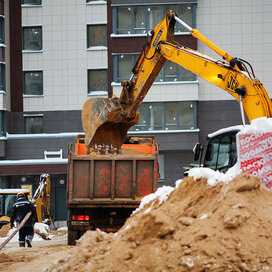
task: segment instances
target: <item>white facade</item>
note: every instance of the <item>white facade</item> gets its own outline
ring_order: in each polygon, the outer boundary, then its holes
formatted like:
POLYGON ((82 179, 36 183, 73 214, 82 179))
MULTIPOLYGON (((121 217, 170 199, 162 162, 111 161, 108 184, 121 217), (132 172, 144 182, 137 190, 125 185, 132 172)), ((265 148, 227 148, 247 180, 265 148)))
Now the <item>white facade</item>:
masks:
MULTIPOLYGON (((23 6, 22 11, 22 26, 42 26, 43 38, 43 49, 39 52, 23 52, 23 71, 39 70, 43 71, 43 96, 24 96, 24 111, 80 110, 88 97, 87 90, 87 69, 107 68, 107 49, 99 47, 91 50, 87 48, 87 24, 107 24, 107 6, 106 1, 98 1, 92 4, 88 3, 84 0, 56 0, 52 1, 42 0, 42 6, 33 7, 23 6)), ((196 11, 196 24, 199 31, 232 56, 244 59, 251 63, 256 75, 260 79, 270 96, 272 96, 272 57, 271 53, 272 43, 272 0, 199 0, 196 11)), ((154 83, 144 101, 146 102, 181 101, 197 100, 201 101, 224 100, 233 100, 232 96, 198 77, 199 82, 175 83, 154 83)), ((216 58, 220 58, 204 44, 198 41, 198 51, 216 58)), ((119 84, 112 84, 113 93, 119 96, 122 88, 119 84)))
POLYGON ((98 50, 87 50, 87 24, 106 24, 107 20, 107 10, 106 1, 100 1, 94 4, 86 3, 86 0, 56 0, 52 1, 48 0, 42 0, 42 6, 22 6, 22 26, 42 26, 43 44, 43 49, 39 52, 29 52, 23 51, 23 71, 31 71, 36 70, 43 71, 43 95, 39 96, 24 96, 24 111, 81 110, 83 104, 88 97, 87 90, 87 70, 97 68, 107 68, 107 48, 98 48, 98 50))
MULTIPOLYGON (((263 84, 267 91, 270 97, 272 97, 272 57, 271 53, 272 43, 272 0, 267 0, 200 0, 198 2, 196 20, 198 30, 225 51, 234 57, 238 57, 247 61, 252 65, 256 76, 263 84)), ((233 99, 232 96, 200 78, 199 79, 199 101, 216 100, 228 100, 233 99)), ((221 58, 202 43, 198 41, 198 50, 203 53, 221 60, 221 58)))

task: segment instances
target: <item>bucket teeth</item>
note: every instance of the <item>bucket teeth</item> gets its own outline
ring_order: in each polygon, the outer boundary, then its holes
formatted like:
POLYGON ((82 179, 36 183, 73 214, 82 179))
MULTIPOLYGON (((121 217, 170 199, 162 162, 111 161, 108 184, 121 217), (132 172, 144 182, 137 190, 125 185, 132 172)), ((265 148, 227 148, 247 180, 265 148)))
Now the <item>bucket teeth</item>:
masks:
MULTIPOLYGON (((82 123, 85 136, 85 142, 86 150, 89 149, 96 144, 93 150, 97 150, 99 145, 104 146, 102 145, 108 146, 112 145, 115 149, 116 148, 120 149, 122 145, 126 138, 129 128, 137 123, 139 118, 139 113, 136 113, 134 118, 128 118, 127 113, 123 106, 118 98, 89 98, 84 104, 82 110, 82 123)), ((111 149, 109 148, 109 154, 111 149)))

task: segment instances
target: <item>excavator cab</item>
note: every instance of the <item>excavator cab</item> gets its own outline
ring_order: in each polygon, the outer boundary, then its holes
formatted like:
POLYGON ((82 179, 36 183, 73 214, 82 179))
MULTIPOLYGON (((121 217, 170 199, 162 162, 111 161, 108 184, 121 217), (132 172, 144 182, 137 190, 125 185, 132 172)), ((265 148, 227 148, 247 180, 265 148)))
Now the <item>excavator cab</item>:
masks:
POLYGON ((19 192, 23 192, 28 198, 29 192, 30 194, 29 190, 23 189, 0 189, 0 227, 1 229, 3 225, 9 224, 12 208, 14 204, 17 200, 17 195, 19 192))

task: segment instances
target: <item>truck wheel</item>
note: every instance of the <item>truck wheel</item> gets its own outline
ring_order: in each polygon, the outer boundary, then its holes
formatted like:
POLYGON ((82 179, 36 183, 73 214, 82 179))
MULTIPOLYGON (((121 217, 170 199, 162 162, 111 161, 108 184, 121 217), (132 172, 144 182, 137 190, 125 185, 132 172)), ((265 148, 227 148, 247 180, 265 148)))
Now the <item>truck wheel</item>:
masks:
POLYGON ((68 245, 75 245, 76 243, 77 238, 78 240, 78 233, 77 231, 68 229, 68 245))

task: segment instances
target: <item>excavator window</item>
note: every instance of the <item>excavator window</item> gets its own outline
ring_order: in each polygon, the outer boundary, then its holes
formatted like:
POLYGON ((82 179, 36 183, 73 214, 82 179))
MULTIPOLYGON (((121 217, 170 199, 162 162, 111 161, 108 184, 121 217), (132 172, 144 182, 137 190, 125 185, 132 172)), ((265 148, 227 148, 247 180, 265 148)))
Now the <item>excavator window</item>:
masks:
POLYGON ((214 170, 218 170, 222 172, 225 172, 237 162, 236 136, 237 131, 232 133, 221 135, 219 135, 211 139, 210 140, 207 147, 204 163, 204 167, 208 167, 214 170))
POLYGON ((219 145, 219 140, 218 138, 214 138, 214 139, 209 141, 207 148, 206 153, 204 164, 204 167, 208 167, 214 170, 216 170, 217 161, 219 145))
POLYGON ((10 217, 11 215, 12 208, 17 199, 16 195, 6 195, 5 200, 5 215, 6 215, 10 217))

